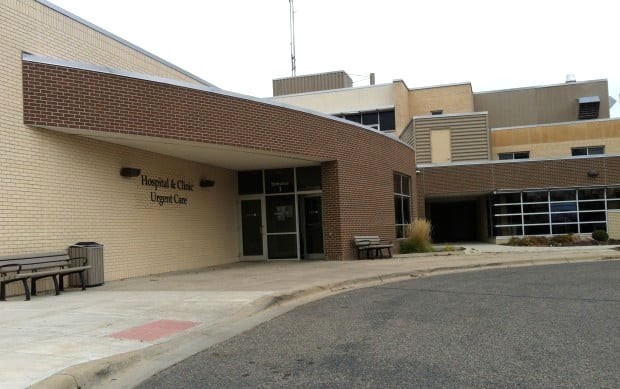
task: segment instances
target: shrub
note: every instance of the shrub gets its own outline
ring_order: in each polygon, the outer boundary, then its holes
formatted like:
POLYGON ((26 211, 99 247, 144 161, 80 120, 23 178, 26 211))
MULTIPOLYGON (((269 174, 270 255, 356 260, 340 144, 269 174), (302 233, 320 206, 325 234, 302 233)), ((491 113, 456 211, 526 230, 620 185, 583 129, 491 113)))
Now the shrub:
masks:
POLYGON ((608 241, 609 237, 608 233, 604 230, 594 230, 592 233, 592 238, 597 241, 600 242, 604 242, 608 241))
POLYGON ((557 235, 550 238, 550 242, 554 245, 559 246, 570 245, 574 243, 574 238, 571 234, 568 234, 564 235, 557 235))
POLYGON ((521 239, 521 240, 519 244, 521 246, 548 246, 550 242, 548 238, 543 236, 526 236, 521 239))
POLYGON ((407 238, 400 243, 400 253, 410 253, 429 252, 433 251, 431 240, 432 227, 429 221, 425 219, 417 219, 407 227, 407 238))

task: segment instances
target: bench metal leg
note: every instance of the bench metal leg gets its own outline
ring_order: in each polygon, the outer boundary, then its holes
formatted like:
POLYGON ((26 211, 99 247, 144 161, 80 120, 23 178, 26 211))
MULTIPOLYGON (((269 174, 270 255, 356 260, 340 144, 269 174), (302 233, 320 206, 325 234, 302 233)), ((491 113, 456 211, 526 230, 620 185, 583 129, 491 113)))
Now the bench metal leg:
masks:
MULTIPOLYGON (((21 280, 24 287, 25 297, 25 301, 29 301, 31 297, 30 289, 29 289, 26 278, 21 279, 21 280)), ((2 282, 1 284, 0 282, 0 301, 6 301, 6 283, 2 282)))
POLYGON ((36 280, 37 279, 32 278, 31 281, 31 294, 32 296, 36 296, 37 295, 36 280))
POLYGON ((24 288, 25 294, 26 296, 25 301, 29 301, 31 297, 30 291, 28 287, 27 280, 28 279, 22 279, 22 281, 24 288))
POLYGON ((52 276, 52 279, 54 283, 55 291, 55 295, 59 295, 60 293, 59 287, 59 283, 57 278, 56 276, 52 276))
MULTIPOLYGON (((55 295, 59 295, 60 294, 59 283, 57 278, 55 274, 54 276, 51 276, 53 283, 54 283, 55 295)), ((36 282, 39 278, 31 278, 31 292, 30 294, 34 296, 37 294, 36 282)))
POLYGON ((77 273, 79 274, 80 282, 82 290, 85 290, 86 287, 84 277, 85 273, 85 269, 84 271, 77 273))

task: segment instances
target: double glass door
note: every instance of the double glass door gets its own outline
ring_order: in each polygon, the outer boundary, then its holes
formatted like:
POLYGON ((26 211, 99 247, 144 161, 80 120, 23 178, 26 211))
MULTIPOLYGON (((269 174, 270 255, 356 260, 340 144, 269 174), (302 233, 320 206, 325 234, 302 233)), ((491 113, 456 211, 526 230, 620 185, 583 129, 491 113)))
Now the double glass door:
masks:
POLYGON ((240 203, 242 242, 242 259, 247 260, 280 259, 294 259, 299 258, 310 259, 323 258, 322 214, 321 195, 301 195, 287 194, 285 195, 272 195, 241 199, 240 203))

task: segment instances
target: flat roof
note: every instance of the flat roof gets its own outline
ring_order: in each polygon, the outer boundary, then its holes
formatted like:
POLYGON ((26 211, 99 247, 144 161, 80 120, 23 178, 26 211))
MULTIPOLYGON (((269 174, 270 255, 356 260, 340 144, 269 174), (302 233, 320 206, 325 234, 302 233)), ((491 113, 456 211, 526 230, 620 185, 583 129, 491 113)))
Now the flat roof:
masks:
POLYGON ((594 80, 588 80, 572 82, 568 82, 553 84, 531 86, 512 88, 493 90, 484 91, 478 92, 474 92, 474 95, 479 94, 486 94, 502 92, 517 91, 522 90, 547 88, 563 86, 567 86, 579 84, 585 84, 599 82, 607 82, 607 79, 596 79, 594 80))
POLYGON ((317 94, 340 92, 365 89, 369 88, 382 87, 393 85, 392 83, 381 83, 383 84, 378 84, 358 86, 349 87, 324 90, 305 92, 289 94, 267 97, 269 99, 273 99, 284 98, 294 96, 299 96, 317 94))
MULTIPOLYGON (((445 88, 449 87, 462 86, 469 85, 471 89, 471 82, 461 82, 459 83, 442 84, 420 87, 408 88, 408 90, 412 91, 429 89, 440 88, 445 88)), ((401 80, 396 80, 399 81, 403 81, 401 80)))
POLYGON ((346 71, 342 70, 335 70, 337 71, 333 71, 314 73, 310 74, 298 75, 288 77, 274 78, 273 81, 286 80, 294 78, 299 78, 312 77, 321 75, 334 74, 342 74, 340 73, 347 75, 350 79, 350 77, 346 71))

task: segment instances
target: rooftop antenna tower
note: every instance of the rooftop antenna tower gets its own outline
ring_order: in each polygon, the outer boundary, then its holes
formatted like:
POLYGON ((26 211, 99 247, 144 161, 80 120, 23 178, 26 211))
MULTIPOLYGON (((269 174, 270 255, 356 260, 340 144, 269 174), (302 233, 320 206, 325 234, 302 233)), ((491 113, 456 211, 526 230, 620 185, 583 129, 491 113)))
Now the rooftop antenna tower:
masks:
POLYGON ((296 67, 295 44, 295 40, 294 17, 294 5, 293 0, 289 0, 290 8, 290 33, 291 39, 290 43, 291 49, 291 63, 292 77, 296 77, 296 67))

